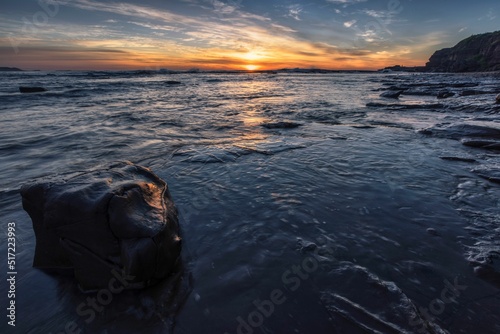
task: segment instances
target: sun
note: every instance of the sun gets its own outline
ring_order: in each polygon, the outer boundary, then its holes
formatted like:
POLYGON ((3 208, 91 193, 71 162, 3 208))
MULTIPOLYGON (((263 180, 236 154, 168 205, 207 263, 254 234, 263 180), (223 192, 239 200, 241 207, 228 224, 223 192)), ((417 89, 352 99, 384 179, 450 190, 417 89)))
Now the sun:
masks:
POLYGON ((261 66, 255 65, 253 65, 249 64, 251 65, 247 65, 243 66, 249 71, 253 71, 256 70, 261 66))

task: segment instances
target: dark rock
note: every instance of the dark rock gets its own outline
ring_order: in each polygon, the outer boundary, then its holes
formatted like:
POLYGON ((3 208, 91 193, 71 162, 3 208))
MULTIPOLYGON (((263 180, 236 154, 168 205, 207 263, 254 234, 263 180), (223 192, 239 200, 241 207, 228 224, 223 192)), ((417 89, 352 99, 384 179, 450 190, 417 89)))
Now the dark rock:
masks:
POLYGON ((465 137, 486 138, 500 139, 500 128, 495 128, 470 124, 455 124, 444 127, 434 127, 425 129, 418 131, 423 134, 446 138, 455 139, 460 139, 465 137))
POLYGON ((476 87, 480 84, 476 82, 457 82, 459 83, 455 83, 449 84, 449 87, 458 88, 472 87, 476 87))
POLYGON ((398 65, 394 65, 396 66, 386 67, 383 69, 378 70, 378 72, 384 73, 399 72, 421 72, 425 70, 425 67, 423 66, 419 66, 409 67, 398 65))
POLYGON ((427 71, 444 72, 467 72, 490 71, 495 71, 500 70, 500 31, 489 33, 474 35, 458 43, 456 46, 436 51, 430 58, 426 66, 427 71))
POLYGON ((489 94, 490 92, 474 90, 464 90, 460 92, 460 96, 469 96, 485 94, 489 94))
POLYGON ((500 95, 499 93, 496 97, 496 104, 500 104, 500 95))
POLYGON ((73 270, 76 280, 84 291, 106 288, 120 276, 125 279, 124 288, 129 289, 142 288, 153 284, 168 276, 173 270, 179 258, 181 246, 177 216, 177 212, 170 196, 166 183, 148 169, 125 162, 120 162, 90 172, 74 174, 61 179, 48 179, 25 185, 21 189, 23 207, 31 217, 36 238, 36 245, 33 266, 40 269, 73 270))
POLYGON ((21 69, 14 67, 0 67, 0 71, 1 71, 4 72, 2 71, 13 72, 22 71, 21 69))
POLYGON ((500 288, 500 272, 496 271, 494 267, 490 265, 482 264, 474 267, 474 273, 480 278, 499 288, 500 288))
POLYGON ((437 98, 442 99, 443 99, 454 96, 455 94, 455 93, 447 91, 443 90, 445 91, 441 91, 437 94, 437 98))
POLYGON ((367 107, 380 108, 389 106, 390 105, 376 102, 368 102, 366 105, 367 107))
POLYGON ((182 83, 179 81, 166 81, 166 84, 171 85, 179 85, 182 83))
POLYGON ((405 91, 411 88, 407 85, 393 85, 383 90, 390 91, 397 91, 401 90, 405 91))
POLYGON ((296 128, 302 125, 301 123, 290 122, 286 121, 283 121, 279 122, 267 122, 260 125, 268 129, 285 129, 296 128))
POLYGON ((370 102, 366 104, 367 107, 378 108, 386 108, 394 110, 402 110, 423 109, 441 109, 445 107, 445 105, 443 104, 438 103, 434 104, 396 104, 398 103, 392 104, 387 104, 376 102, 370 102))
POLYGON ((344 261, 337 260, 338 264, 328 273, 328 280, 322 284, 325 290, 320 295, 320 301, 336 329, 328 332, 345 333, 415 333, 419 331, 423 333, 446 333, 429 317, 423 316, 418 310, 417 305, 394 283, 383 279, 364 267, 344 261))
POLYGON ((476 160, 472 158, 459 157, 451 156, 441 156, 440 158, 444 160, 453 161, 467 162, 470 163, 476 162, 476 160))
POLYGON ((461 141, 464 146, 488 149, 499 150, 500 150, 500 141, 488 140, 477 140, 465 139, 461 141))
POLYGON ((474 173, 481 177, 490 181, 491 182, 496 183, 500 183, 500 170, 496 169, 480 168, 478 168, 473 170, 474 173))
POLYGON ((427 230, 427 234, 428 233, 431 235, 436 236, 440 236, 440 234, 433 228, 427 228, 426 232, 427 230))
POLYGON ((20 86, 19 89, 21 93, 27 93, 44 92, 48 90, 42 87, 26 87, 20 86))
POLYGON ((435 90, 429 89, 412 89, 404 91, 403 95, 418 96, 436 96, 436 94, 435 90))
POLYGON ((399 96, 405 91, 403 90, 400 90, 396 91, 387 91, 381 94, 380 93, 380 97, 395 99, 399 98, 399 96))
POLYGON ((354 125, 350 126, 353 128, 362 129, 372 129, 377 127, 370 125, 368 125, 364 124, 366 125, 361 124, 363 125, 354 125))

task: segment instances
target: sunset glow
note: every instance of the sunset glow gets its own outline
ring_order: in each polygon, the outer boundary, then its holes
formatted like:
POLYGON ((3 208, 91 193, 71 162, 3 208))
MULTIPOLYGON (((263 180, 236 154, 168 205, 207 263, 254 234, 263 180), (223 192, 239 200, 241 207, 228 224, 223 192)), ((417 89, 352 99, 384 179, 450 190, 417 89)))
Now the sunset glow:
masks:
POLYGON ((427 12, 424 17, 421 10, 427 1, 392 0, 388 1, 346 0, 316 0, 306 5, 291 4, 281 0, 269 2, 255 1, 184 0, 163 2, 123 0, 119 2, 87 0, 63 1, 51 1, 1 2, 0 51, 1 66, 13 66, 28 69, 192 69, 237 69, 256 70, 285 68, 374 69, 397 64, 411 66, 424 64, 436 49, 452 45, 471 34, 497 30, 500 5, 496 0, 482 1, 486 5, 477 6, 472 2, 460 1, 460 5, 448 6, 446 1, 432 4, 435 13, 446 12, 446 18, 427 12))
POLYGON ((254 71, 258 69, 259 69, 260 66, 256 65, 245 65, 245 68, 250 71, 254 71))

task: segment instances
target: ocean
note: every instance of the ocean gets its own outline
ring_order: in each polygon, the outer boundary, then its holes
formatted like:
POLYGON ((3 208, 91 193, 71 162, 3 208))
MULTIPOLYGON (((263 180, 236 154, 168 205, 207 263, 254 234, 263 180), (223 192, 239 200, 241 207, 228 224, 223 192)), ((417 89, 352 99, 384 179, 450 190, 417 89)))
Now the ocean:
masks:
MULTIPOLYGON (((16 333, 431 333, 500 333, 500 158, 497 143, 500 138, 500 105, 494 102, 500 90, 500 76, 492 74, 344 73, 239 73, 89 72, 4 72, 0 77, 0 207, 2 226, 2 275, 7 275, 7 223, 16 223, 16 333), (165 282, 145 291, 127 291, 91 308, 88 303, 103 296, 81 293, 72 278, 52 275, 32 268, 35 240, 29 216, 22 209, 19 187, 35 179, 89 169, 120 159, 148 167, 166 181, 179 212, 183 247, 183 271, 165 282), (46 93, 19 94, 19 86, 43 86, 46 93), (404 92, 397 100, 379 96, 387 90, 404 92), (440 91, 455 94, 447 98, 435 98, 440 91)), ((4 314, 0 332, 10 330, 4 314)), ((1 283, 2 300, 8 293, 8 285, 1 283)))

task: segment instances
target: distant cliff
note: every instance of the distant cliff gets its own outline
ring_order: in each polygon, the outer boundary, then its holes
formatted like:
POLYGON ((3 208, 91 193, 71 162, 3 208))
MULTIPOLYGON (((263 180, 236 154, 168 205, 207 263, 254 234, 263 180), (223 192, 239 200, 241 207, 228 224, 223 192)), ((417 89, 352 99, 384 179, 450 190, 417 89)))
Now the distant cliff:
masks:
POLYGON ((492 71, 500 71, 500 31, 489 33, 474 35, 458 43, 456 46, 436 51, 431 57, 426 65, 426 71, 443 72, 469 72, 492 71))
POLYGON ((13 67, 0 67, 0 71, 22 71, 21 69, 13 67))

